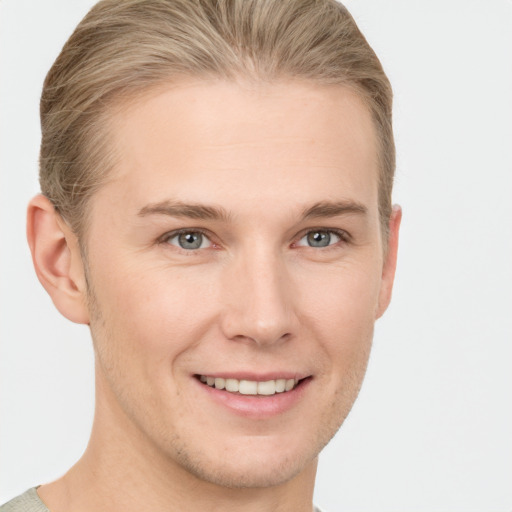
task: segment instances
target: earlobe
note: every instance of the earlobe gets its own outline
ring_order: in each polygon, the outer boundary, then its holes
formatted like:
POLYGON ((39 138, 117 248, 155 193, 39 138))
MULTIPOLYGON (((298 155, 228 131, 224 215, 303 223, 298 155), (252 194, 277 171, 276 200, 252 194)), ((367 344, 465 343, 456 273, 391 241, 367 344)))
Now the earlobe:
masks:
POLYGON ((87 290, 80 250, 77 238, 58 213, 51 202, 44 195, 38 195, 29 202, 27 217, 27 237, 35 270, 39 280, 48 293, 60 313, 73 322, 87 324, 89 320, 86 297, 87 290))
POLYGON ((400 226, 402 217, 402 211, 400 206, 394 204, 389 223, 389 235, 387 243, 388 245, 383 266, 381 286, 377 311, 376 318, 381 317, 389 305, 391 298, 395 274, 396 268, 400 226))

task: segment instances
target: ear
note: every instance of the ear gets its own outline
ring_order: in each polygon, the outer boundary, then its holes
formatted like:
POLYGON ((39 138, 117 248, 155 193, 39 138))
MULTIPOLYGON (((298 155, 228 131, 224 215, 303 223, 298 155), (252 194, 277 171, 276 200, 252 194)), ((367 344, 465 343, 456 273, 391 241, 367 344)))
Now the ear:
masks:
POLYGON ((85 324, 89 324, 89 316, 86 299, 87 295, 86 282, 80 250, 77 238, 56 210, 51 202, 44 195, 38 195, 29 202, 27 217, 27 236, 37 277, 50 296, 60 313, 73 322, 85 324))
POLYGON ((402 212, 400 206, 394 204, 389 222, 389 229, 388 244, 383 265, 381 288, 379 294, 379 300, 376 314, 376 318, 380 318, 386 310, 390 303, 391 299, 396 267, 399 237, 399 230, 402 217, 402 212))

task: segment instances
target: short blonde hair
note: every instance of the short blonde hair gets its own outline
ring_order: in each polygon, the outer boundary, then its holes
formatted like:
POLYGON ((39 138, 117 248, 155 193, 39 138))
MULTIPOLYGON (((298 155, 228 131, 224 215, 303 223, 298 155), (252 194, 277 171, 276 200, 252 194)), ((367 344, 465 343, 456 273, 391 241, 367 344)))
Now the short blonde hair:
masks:
POLYGON ((40 157, 40 188, 79 237, 85 233, 88 201, 105 180, 116 161, 109 149, 108 114, 115 102, 142 92, 151 87, 183 77, 215 77, 231 79, 242 76, 269 81, 290 78, 304 79, 323 84, 338 84, 351 88, 362 98, 372 115, 379 146, 379 211, 385 235, 391 210, 391 195, 395 165, 395 152, 392 128, 392 90, 380 62, 344 6, 334 0, 104 0, 96 4, 76 28, 47 75, 41 99, 42 139, 40 157))

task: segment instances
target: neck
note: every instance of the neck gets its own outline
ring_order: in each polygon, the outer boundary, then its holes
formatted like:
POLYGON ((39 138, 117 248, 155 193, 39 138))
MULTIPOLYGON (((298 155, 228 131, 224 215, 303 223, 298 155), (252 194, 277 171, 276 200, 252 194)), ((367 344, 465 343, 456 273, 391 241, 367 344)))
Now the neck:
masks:
POLYGON ((298 474, 286 482, 269 487, 249 488, 233 488, 225 487, 203 480, 192 474, 176 462, 161 454, 156 446, 152 445, 127 417, 121 422, 114 405, 97 398, 96 413, 89 445, 81 459, 59 480, 39 488, 38 493, 49 509, 53 512, 69 511, 84 512, 107 510, 111 512, 134 512, 142 510, 152 510, 166 512, 197 512, 207 510, 214 512, 266 512, 270 510, 277 512, 311 512, 317 459, 313 460, 298 474))

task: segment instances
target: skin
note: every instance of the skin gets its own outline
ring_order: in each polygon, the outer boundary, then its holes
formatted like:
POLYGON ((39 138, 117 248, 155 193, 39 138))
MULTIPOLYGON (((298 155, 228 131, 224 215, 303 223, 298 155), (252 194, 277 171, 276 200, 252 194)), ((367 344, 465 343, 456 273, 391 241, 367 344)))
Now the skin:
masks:
POLYGON ((119 160, 109 182, 93 197, 84 260, 76 237, 43 196, 36 196, 29 206, 28 236, 37 274, 59 310, 72 321, 90 324, 96 358, 96 411, 90 443, 82 459, 61 479, 38 489, 51 512, 97 510, 182 510, 311 511, 317 456, 346 418, 362 383, 371 346, 374 323, 390 303, 401 213, 396 207, 389 221, 390 235, 385 248, 378 217, 377 160, 374 129, 367 109, 355 94, 341 87, 289 81, 270 84, 190 81, 148 93, 118 111, 113 120, 114 148, 119 160), (270 415, 257 409, 244 415, 213 399, 196 375, 251 374, 255 380, 285 372, 306 380, 291 405, 270 415), (175 230, 203 231, 202 247, 192 250, 181 248, 175 230), (328 246, 312 247, 308 235, 316 232, 331 239, 328 246))

